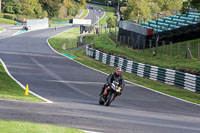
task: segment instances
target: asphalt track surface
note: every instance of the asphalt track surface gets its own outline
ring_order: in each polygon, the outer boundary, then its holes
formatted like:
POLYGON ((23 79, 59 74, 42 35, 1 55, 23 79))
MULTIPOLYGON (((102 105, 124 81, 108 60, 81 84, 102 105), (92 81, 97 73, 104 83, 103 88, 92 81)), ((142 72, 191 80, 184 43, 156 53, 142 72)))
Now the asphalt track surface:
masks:
POLYGON ((32 91, 52 101, 52 104, 4 100, 0 100, 0 120, 18 120, 72 127, 92 131, 110 133, 191 133, 200 133, 200 106, 189 103, 169 97, 135 85, 126 82, 126 87, 122 95, 108 107, 98 105, 98 94, 107 76, 104 74, 91 69, 69 59, 59 55, 50 49, 46 41, 48 37, 52 36, 69 29, 74 28, 71 26, 61 28, 58 28, 58 30, 50 29, 35 31, 12 37, 3 39, 0 40, 0 56, 8 68, 9 72, 19 81, 24 85, 28 83, 32 91))
POLYGON ((22 26, 9 25, 1 24, 0 23, 0 28, 5 28, 5 32, 4 30, 1 34, 0 32, 0 39, 2 39, 14 34, 23 28, 22 27, 22 26))

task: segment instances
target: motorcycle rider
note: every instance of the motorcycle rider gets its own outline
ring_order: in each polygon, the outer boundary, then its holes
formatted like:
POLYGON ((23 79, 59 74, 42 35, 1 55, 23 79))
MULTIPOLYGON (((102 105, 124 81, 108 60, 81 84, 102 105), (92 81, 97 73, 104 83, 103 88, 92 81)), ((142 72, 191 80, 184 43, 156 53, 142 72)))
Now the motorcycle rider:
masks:
MULTIPOLYGON (((119 82, 119 87, 123 88, 122 89, 122 91, 125 86, 124 80, 122 74, 122 68, 121 67, 117 67, 116 70, 116 72, 112 72, 107 78, 107 83, 105 83, 102 89, 100 94, 99 95, 99 96, 103 95, 103 94, 105 90, 105 88, 106 88, 112 84, 114 80, 115 82, 116 78, 119 82)), ((118 94, 121 95, 121 94, 122 93, 118 94)))

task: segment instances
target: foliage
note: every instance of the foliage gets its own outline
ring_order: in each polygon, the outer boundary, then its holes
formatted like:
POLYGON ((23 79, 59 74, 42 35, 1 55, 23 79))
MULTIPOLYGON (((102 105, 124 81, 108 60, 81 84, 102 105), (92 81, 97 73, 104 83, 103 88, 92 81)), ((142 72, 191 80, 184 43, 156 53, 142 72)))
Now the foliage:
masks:
POLYGON ((200 4, 199 0, 192 0, 191 2, 191 6, 197 8, 200 12, 200 4))
POLYGON ((155 14, 161 11, 161 9, 158 4, 159 3, 151 3, 149 4, 152 14, 155 14))
POLYGON ((146 16, 151 14, 155 14, 162 11, 176 11, 181 9, 183 4, 183 0, 129 0, 127 6, 126 10, 123 13, 125 19, 129 19, 134 18, 141 16, 146 16))
POLYGON ((10 13, 12 14, 19 13, 20 15, 21 11, 21 4, 20 0, 3 0, 2 4, 2 8, 4 13, 10 13))
POLYGON ((129 19, 141 16, 145 16, 149 14, 151 14, 151 12, 150 8, 148 4, 148 0, 129 0, 128 3, 127 9, 126 9, 124 13, 124 17, 125 19, 129 19))
POLYGON ((85 4, 85 0, 66 0, 64 4, 64 5, 67 9, 67 15, 70 16, 76 16, 77 15, 80 8, 83 8, 86 3, 85 4))
POLYGON ((32 16, 41 18, 42 17, 46 17, 45 11, 44 13, 42 9, 42 8, 38 0, 19 0, 21 1, 22 9, 21 7, 22 13, 23 15, 32 16))
POLYGON ((5 13, 18 14, 30 16, 42 18, 40 17, 47 17, 47 13, 43 11, 42 7, 38 0, 5 0, 2 2, 3 8, 3 12, 5 13))
POLYGON ((63 2, 63 0, 39 0, 39 1, 42 6, 43 10, 47 12, 48 13, 48 17, 53 18, 51 17, 58 16, 58 12, 63 2))
POLYGON ((116 24, 116 19, 113 17, 109 17, 108 20, 108 27, 114 27, 116 24))
POLYGON ((200 12, 200 4, 199 0, 188 0, 184 2, 183 3, 182 12, 186 12, 188 8, 195 8, 199 10, 200 12))

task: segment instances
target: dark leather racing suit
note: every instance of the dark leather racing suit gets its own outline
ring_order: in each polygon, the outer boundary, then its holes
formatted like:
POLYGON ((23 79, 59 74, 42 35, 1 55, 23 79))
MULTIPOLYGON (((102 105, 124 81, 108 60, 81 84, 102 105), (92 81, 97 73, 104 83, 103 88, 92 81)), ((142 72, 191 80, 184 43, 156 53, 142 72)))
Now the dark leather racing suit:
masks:
POLYGON ((104 92, 105 88, 111 85, 113 81, 118 80, 119 82, 119 87, 123 88, 122 89, 122 91, 125 86, 124 80, 122 76, 123 75, 117 75, 116 72, 114 72, 110 74, 107 78, 107 83, 105 84, 104 85, 100 94, 98 95, 102 95, 104 92))

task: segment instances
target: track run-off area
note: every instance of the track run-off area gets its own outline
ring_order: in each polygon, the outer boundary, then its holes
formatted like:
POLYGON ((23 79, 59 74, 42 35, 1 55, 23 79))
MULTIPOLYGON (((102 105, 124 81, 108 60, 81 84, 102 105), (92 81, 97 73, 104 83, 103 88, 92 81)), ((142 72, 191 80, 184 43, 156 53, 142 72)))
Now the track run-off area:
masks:
MULTIPOLYGON (((53 102, 54 103, 42 103, 18 101, 6 100, 0 100, 0 120, 9 120, 28 121, 38 123, 42 123, 69 127, 98 132, 111 133, 193 133, 200 133, 200 106, 158 93, 137 85, 126 82, 126 86, 122 95, 108 107, 98 105, 98 94, 106 79, 107 75, 87 67, 70 59, 60 55, 53 51, 49 46, 47 42, 48 38, 75 27, 69 25, 56 30, 53 28, 29 32, 23 34, 2 39, 0 39, 0 57, 7 67, 11 75, 17 80, 24 85, 29 84, 31 91, 53 102)), ((86 19, 95 16, 91 10, 86 19)))

